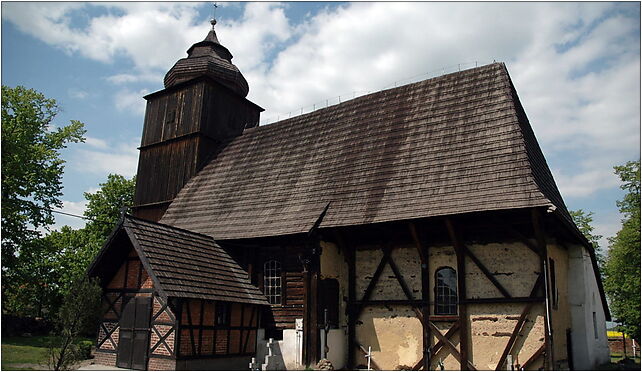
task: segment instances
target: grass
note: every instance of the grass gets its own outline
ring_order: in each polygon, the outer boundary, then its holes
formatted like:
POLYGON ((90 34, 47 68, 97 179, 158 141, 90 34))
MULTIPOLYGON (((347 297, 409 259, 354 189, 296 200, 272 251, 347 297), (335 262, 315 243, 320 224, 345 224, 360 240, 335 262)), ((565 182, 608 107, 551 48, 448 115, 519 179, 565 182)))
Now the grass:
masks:
POLYGON ((629 370, 640 370, 640 357, 636 357, 634 360, 630 359, 626 363, 622 363, 623 356, 620 354, 611 354, 611 359, 610 363, 599 366, 598 370, 614 371, 629 370))
MULTIPOLYGON (((54 336, 35 336, 31 337, 3 337, 1 341, 1 370, 23 370, 46 369, 46 363, 49 343, 54 340, 54 336)), ((92 341, 86 337, 78 341, 86 340, 92 341)))

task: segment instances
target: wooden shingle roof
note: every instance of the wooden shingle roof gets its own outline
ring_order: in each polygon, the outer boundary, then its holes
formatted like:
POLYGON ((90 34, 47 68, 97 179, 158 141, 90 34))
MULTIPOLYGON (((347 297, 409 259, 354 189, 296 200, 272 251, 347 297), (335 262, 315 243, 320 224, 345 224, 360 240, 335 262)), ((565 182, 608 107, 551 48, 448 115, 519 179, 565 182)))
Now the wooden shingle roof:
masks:
MULTIPOLYGON (((121 231, 126 234, 140 258, 143 265, 153 279, 156 289, 165 297, 192 298, 267 305, 266 297, 249 280, 248 275, 231 256, 210 237, 181 229, 128 216, 125 217, 114 233, 121 231)), ((110 248, 111 240, 110 238, 90 269, 90 276, 93 267, 98 267, 101 259, 110 248)))
POLYGON ((505 66, 497 63, 371 94, 273 124, 249 129, 233 140, 182 189, 167 210, 161 222, 205 234, 220 240, 271 236, 308 232, 329 202, 329 207, 319 227, 326 228, 483 211, 543 206, 555 207, 564 214, 568 213, 517 97, 505 66))

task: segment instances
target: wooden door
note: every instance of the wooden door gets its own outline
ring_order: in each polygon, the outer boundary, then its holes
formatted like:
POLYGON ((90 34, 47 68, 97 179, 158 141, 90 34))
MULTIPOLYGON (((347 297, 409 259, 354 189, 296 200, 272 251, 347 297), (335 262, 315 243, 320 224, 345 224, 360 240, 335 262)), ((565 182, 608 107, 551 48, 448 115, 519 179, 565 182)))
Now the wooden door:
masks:
POLYGON ((119 341, 117 359, 117 366, 123 368, 142 370, 146 370, 149 345, 151 307, 151 297, 130 297, 124 307, 121 317, 120 322, 119 341))
POLYGON ((330 328, 335 328, 339 326, 339 282, 335 279, 324 279, 319 281, 319 298, 317 318, 320 326, 324 328, 326 315, 325 311, 327 308, 327 321, 330 328))

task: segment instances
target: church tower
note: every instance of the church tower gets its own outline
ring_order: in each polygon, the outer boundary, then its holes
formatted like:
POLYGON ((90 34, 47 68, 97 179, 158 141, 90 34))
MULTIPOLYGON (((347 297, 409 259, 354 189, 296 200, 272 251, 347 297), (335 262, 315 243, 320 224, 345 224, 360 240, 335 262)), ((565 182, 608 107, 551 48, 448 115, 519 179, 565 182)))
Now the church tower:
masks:
POLYGON ((237 67, 231 63, 232 55, 227 48, 220 44, 214 29, 216 21, 212 20, 212 28, 204 40, 193 45, 187 51, 188 56, 176 62, 164 78, 165 89, 145 96, 147 103, 140 149, 134 205, 134 215, 150 220, 158 221, 181 188, 231 139, 242 134, 244 129, 258 126, 260 113, 263 109, 246 99, 249 89, 247 82, 237 67))

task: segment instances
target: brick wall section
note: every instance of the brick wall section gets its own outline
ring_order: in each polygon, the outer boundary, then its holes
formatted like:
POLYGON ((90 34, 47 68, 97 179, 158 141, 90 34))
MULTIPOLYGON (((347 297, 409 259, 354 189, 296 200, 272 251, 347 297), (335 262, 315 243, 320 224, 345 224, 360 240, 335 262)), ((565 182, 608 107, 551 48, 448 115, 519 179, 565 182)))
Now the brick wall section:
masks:
POLYGON ((148 370, 176 370, 176 362, 174 359, 158 358, 151 357, 148 362, 148 370))
MULTIPOLYGON (((623 354, 623 342, 621 336, 616 338, 609 338, 608 340, 610 352, 613 354, 623 354)), ((626 338, 626 351, 628 356, 632 356, 633 352, 633 347, 631 338, 626 338)), ((636 355, 640 355, 639 345, 636 344, 636 355)))
MULTIPOLYGON (((169 351, 166 346, 162 343, 153 351, 152 355, 162 355, 169 356, 172 354, 173 350, 175 336, 174 335, 174 331, 171 326, 165 325, 154 325, 153 327, 160 333, 161 337, 165 336, 168 332, 172 332, 165 338, 165 343, 170 347, 169 351)), ((150 338, 150 343, 151 347, 157 344, 160 339, 156 332, 152 330, 150 338)))
POLYGON ((115 366, 116 364, 116 358, 117 354, 115 353, 110 353, 98 351, 94 353, 95 358, 94 359, 94 363, 97 364, 107 366, 115 366))
POLYGON ((118 323, 114 322, 104 322, 100 328, 98 339, 99 344, 98 345, 98 349, 112 350, 116 350, 118 345, 119 337, 119 330, 118 323), (107 337, 104 329, 105 327, 109 333, 114 330, 111 334, 111 340, 107 337))

